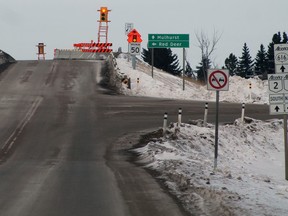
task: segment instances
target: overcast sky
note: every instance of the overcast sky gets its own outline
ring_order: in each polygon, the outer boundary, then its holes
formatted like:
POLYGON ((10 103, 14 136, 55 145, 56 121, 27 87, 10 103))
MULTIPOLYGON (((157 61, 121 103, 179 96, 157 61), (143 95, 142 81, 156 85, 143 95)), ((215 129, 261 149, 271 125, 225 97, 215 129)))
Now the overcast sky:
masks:
MULTIPOLYGON (((123 51, 127 51, 127 38, 124 31, 125 23, 132 22, 142 36, 142 47, 147 48, 148 33, 165 33, 190 34, 190 47, 187 51, 188 60, 194 69, 200 61, 200 50, 197 46, 195 34, 203 32, 211 38, 215 30, 221 38, 217 45, 212 61, 219 66, 224 65, 224 60, 233 52, 237 57, 241 56, 243 45, 246 41, 253 59, 259 49, 261 42, 266 48, 271 41, 273 34, 277 32, 288 32, 288 0, 282 0, 167 0, 83 0, 79 1, 67 0, 0 0, 0 24, 1 28, 0 41, 0 49, 4 50, 18 60, 36 59, 36 44, 43 41, 46 45, 47 58, 53 58, 54 48, 72 49, 73 43, 86 42, 93 40, 97 41, 99 12, 96 11, 102 6, 106 6, 112 10, 109 15, 109 42, 113 43, 113 49, 117 50, 121 46, 123 51)), ((182 49, 172 49, 176 53, 182 58, 182 49)))

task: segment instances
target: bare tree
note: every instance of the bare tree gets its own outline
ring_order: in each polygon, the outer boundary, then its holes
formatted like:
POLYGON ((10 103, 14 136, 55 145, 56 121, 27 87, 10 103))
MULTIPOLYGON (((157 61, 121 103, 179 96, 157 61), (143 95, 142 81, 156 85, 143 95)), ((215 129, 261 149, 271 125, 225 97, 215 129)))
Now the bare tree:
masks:
POLYGON ((207 74, 208 66, 212 53, 216 50, 216 46, 220 39, 222 34, 219 36, 218 32, 214 30, 212 41, 202 30, 200 34, 198 33, 195 34, 198 42, 198 47, 200 48, 201 52, 202 64, 204 79, 205 83, 207 80, 206 76, 207 74))

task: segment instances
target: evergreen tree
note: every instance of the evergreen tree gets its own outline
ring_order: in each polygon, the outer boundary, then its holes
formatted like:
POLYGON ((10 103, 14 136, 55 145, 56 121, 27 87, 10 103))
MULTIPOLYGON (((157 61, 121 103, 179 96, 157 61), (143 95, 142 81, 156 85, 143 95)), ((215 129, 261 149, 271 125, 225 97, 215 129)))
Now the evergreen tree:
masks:
MULTIPOLYGON (((179 62, 178 57, 176 54, 173 54, 171 49, 169 48, 156 48, 158 49, 154 49, 154 67, 161 69, 165 71, 174 75, 181 75, 181 71, 182 71, 179 66, 179 62)), ((148 48, 148 50, 144 49, 143 48, 142 56, 143 60, 149 64, 152 65, 152 49, 148 48)))
POLYGON ((249 78, 249 77, 253 76, 253 61, 251 56, 250 53, 249 49, 246 43, 245 42, 242 51, 242 55, 239 59, 239 70, 238 75, 245 78, 249 78))
POLYGON ((186 60, 186 64, 185 75, 188 77, 192 77, 193 75, 193 71, 191 66, 189 62, 187 61, 186 60))
POLYGON ((273 35, 272 40, 274 44, 280 44, 282 41, 281 34, 279 31, 278 33, 273 35))
POLYGON ((274 74, 275 72, 275 68, 274 53, 274 43, 272 42, 268 45, 267 56, 267 73, 270 74, 274 74))
POLYGON ((267 54, 265 50, 265 48, 263 44, 261 44, 260 47, 260 49, 257 54, 255 60, 255 73, 258 75, 262 75, 266 80, 267 76, 268 64, 268 59, 267 54))
POLYGON ((229 74, 232 76, 235 75, 238 67, 238 60, 236 56, 232 53, 231 53, 228 58, 225 59, 225 67, 229 70, 229 74))
POLYGON ((199 67, 198 65, 196 68, 197 68, 197 78, 198 80, 206 82, 207 78, 207 73, 209 68, 210 70, 211 66, 211 62, 209 58, 207 58, 203 57, 199 67))
POLYGON ((288 41, 288 37, 286 32, 283 32, 283 38, 282 43, 287 43, 288 41))

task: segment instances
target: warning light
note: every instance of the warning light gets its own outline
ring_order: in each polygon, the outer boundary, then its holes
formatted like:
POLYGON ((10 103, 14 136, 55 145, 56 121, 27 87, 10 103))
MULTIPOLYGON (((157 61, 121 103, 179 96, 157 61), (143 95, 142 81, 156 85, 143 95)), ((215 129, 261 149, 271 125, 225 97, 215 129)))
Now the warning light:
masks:
POLYGON ((136 43, 141 43, 142 41, 141 36, 137 30, 136 29, 132 29, 134 30, 131 30, 129 34, 126 36, 128 36, 128 40, 127 38, 128 43, 133 43, 131 42, 136 43))
POLYGON ((45 54, 46 54, 44 50, 44 47, 47 46, 43 43, 38 43, 38 45, 35 45, 38 47, 38 51, 37 56, 38 54, 38 60, 45 60, 45 54))
POLYGON ((100 10, 100 21, 103 22, 108 22, 108 11, 107 7, 101 7, 100 10))

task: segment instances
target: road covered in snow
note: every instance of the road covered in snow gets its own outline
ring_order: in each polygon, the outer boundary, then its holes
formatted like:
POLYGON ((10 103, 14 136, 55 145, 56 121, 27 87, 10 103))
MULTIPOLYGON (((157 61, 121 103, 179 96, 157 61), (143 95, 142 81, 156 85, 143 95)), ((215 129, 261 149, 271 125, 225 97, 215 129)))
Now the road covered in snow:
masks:
MULTIPOLYGON (((187 123, 170 123, 166 136, 151 139, 148 143, 133 150, 137 157, 137 162, 146 168, 156 171, 156 177, 164 183, 172 194, 178 198, 186 209, 194 215, 250 215, 285 216, 288 211, 288 183, 285 179, 283 120, 275 119, 264 121, 246 117, 243 123, 240 119, 235 119, 234 123, 219 126, 219 145, 218 166, 214 171, 214 154, 215 126, 211 124, 204 128, 202 120, 192 120, 187 123)), ((215 92, 206 91, 206 87, 191 82, 187 83, 185 92, 181 89, 182 80, 157 70, 153 79, 148 68, 144 63, 137 65, 139 69, 133 70, 127 59, 119 58, 117 61, 120 72, 131 78, 131 90, 123 88, 124 94, 131 95, 193 100, 215 101, 215 92), (139 83, 135 82, 139 78, 139 83)), ((268 103, 268 91, 267 82, 259 79, 244 79, 237 77, 230 77, 230 84, 229 91, 220 93, 220 101, 247 103, 255 103, 264 104, 268 103), (248 89, 251 82, 252 90, 248 89)))

